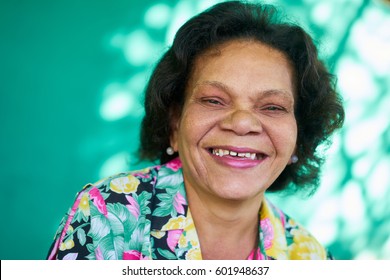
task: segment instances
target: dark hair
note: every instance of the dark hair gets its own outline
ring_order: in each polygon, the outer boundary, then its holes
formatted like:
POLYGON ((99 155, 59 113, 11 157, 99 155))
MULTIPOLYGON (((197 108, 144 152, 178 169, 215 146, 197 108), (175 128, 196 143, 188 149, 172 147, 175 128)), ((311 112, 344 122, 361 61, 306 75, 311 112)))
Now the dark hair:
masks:
POLYGON ((239 2, 241 1, 229 1, 217 4, 192 18, 179 29, 171 46, 159 61, 152 74, 146 89, 145 102, 145 116, 142 122, 140 154, 141 159, 155 160, 160 159, 161 163, 165 163, 178 155, 169 156, 164 152, 170 144, 171 127, 173 112, 178 109, 180 115, 183 106, 185 89, 194 64, 195 59, 208 50, 225 42, 233 40, 251 40, 258 41, 284 53, 294 66, 297 98, 295 112, 298 128, 297 149, 296 153, 299 159, 297 163, 288 165, 268 190, 273 191, 283 190, 292 182, 293 190, 305 189, 311 194, 318 188, 320 180, 320 171, 325 156, 318 151, 321 144, 329 144, 331 135, 334 131, 342 126, 344 119, 344 111, 340 97, 335 90, 335 77, 329 73, 324 64, 319 60, 317 50, 312 39, 300 26, 282 21, 274 6, 239 2))

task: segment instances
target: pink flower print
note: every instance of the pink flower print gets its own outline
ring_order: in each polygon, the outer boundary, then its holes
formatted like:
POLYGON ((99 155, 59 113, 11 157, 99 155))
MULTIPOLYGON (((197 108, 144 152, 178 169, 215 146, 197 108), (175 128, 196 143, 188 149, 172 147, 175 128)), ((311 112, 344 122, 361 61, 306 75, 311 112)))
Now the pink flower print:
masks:
POLYGON ((72 206, 70 211, 69 216, 74 216, 79 206, 84 193, 86 192, 83 191, 79 193, 76 199, 74 204, 72 206))
POLYGON ((107 211, 104 199, 101 194, 99 190, 95 187, 93 187, 89 192, 90 197, 93 201, 94 204, 97 208, 99 212, 106 216, 107 216, 107 211))
POLYGON ((144 168, 146 169, 139 170, 132 173, 133 176, 137 178, 140 178, 147 179, 151 177, 150 170, 150 168, 144 168))
POLYGON ((247 260, 265 260, 265 256, 261 253, 260 248, 256 248, 258 249, 253 250, 249 256, 248 256, 247 260))
POLYGON ((140 252, 136 250, 128 250, 130 251, 125 251, 123 254, 123 260, 146 260, 149 258, 147 257, 142 255, 141 252, 140 252))
POLYGON ((175 209, 179 214, 183 214, 185 213, 185 209, 184 209, 183 205, 187 205, 187 201, 186 200, 180 193, 181 192, 177 192, 177 194, 175 195, 173 204, 175 209))
POLYGON ((126 205, 127 208, 136 219, 138 220, 138 218, 140 214, 140 207, 138 203, 133 197, 134 196, 126 195, 126 198, 129 203, 130 204, 126 205))
POLYGON ((264 246, 266 250, 267 250, 272 247, 272 243, 274 238, 274 232, 269 218, 264 218, 266 219, 261 220, 260 225, 263 232, 264 241, 264 246))
POLYGON ((285 228, 286 224, 285 226, 286 222, 286 218, 285 214, 281 211, 279 209, 280 213, 280 219, 282 223, 283 228, 285 228))
POLYGON ((128 250, 130 251, 125 251, 123 254, 123 259, 126 260, 140 260, 141 258, 141 253, 139 251, 133 250, 128 250))
POLYGON ((168 233, 167 242, 168 246, 173 253, 176 246, 177 245, 181 235, 183 231, 182 229, 178 229, 176 230, 169 230, 168 233))
POLYGON ((95 251, 95 254, 96 260, 102 260, 104 259, 103 254, 101 250, 100 246, 98 246, 95 251))
POLYGON ((55 249, 60 247, 60 244, 62 244, 63 240, 71 222, 78 208, 81 201, 81 197, 83 196, 84 192, 85 191, 83 191, 78 194, 75 202, 72 206, 70 211, 68 215, 68 218, 66 222, 60 237, 55 244, 55 248, 54 246, 51 256, 50 254, 50 259, 53 258, 54 258, 54 251, 55 249))
POLYGON ((176 172, 176 171, 182 167, 182 164, 179 158, 176 158, 170 161, 166 164, 166 167, 176 172))
POLYGON ((138 172, 140 173, 133 173, 132 175, 135 177, 144 179, 148 179, 152 176, 150 174, 146 173, 138 172))

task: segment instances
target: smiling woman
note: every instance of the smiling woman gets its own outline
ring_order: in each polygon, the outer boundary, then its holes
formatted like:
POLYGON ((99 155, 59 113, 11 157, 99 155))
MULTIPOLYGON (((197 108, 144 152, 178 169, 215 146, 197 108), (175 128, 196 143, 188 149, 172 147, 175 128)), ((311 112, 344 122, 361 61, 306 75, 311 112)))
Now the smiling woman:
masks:
POLYGON ((140 155, 141 159, 160 160, 161 164, 139 171, 118 174, 87 186, 80 192, 74 204, 62 222, 49 253, 48 259, 328 259, 332 257, 310 233, 266 199, 266 190, 276 191, 288 188, 314 191, 318 185, 319 172, 323 159, 316 152, 318 146, 329 138, 333 131, 343 125, 344 113, 340 99, 333 86, 332 76, 318 59, 316 49, 310 37, 302 28, 278 21, 274 7, 232 1, 218 4, 191 19, 180 28, 172 45, 156 66, 146 89, 145 116, 142 124, 140 155))

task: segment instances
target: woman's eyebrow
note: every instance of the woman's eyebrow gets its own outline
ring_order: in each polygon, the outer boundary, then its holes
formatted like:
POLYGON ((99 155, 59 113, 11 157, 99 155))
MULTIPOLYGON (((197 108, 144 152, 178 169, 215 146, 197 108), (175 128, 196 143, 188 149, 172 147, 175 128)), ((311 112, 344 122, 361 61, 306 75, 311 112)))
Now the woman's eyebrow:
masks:
POLYGON ((205 86, 210 86, 218 88, 226 92, 230 92, 231 90, 228 86, 220 82, 216 81, 210 81, 206 80, 199 83, 195 84, 194 89, 198 87, 205 86))
MULTIPOLYGON (((282 89, 269 89, 265 90, 259 90, 257 94, 260 97, 264 97, 279 96, 285 99, 289 99, 294 100, 294 96, 292 92, 282 89)), ((224 91, 225 92, 233 92, 233 91, 230 87, 223 83, 216 81, 210 81, 206 80, 196 84, 195 85, 194 89, 198 87, 205 86, 210 86, 218 88, 224 91)))
POLYGON ((294 100, 294 96, 292 92, 291 91, 287 91, 283 89, 272 89, 268 90, 260 91, 259 94, 260 95, 263 97, 275 96, 279 96, 286 99, 290 99, 294 100))

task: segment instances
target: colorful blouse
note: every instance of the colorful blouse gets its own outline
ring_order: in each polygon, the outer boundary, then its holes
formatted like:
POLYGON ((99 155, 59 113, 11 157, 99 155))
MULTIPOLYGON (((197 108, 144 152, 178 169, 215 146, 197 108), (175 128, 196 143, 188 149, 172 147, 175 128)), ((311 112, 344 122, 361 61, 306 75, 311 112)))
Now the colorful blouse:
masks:
MULTIPOLYGON (((90 259, 105 259, 144 260, 148 259, 191 260, 202 260, 202 255, 196 230, 187 201, 180 160, 176 159, 164 165, 156 166, 139 171, 119 174, 86 186, 79 192, 73 205, 63 219, 57 232, 53 243, 48 254, 48 259, 90 259)), ((247 259, 266 259, 331 259, 330 255, 310 233, 290 218, 266 199, 263 200, 259 215, 259 240, 257 252, 253 251, 247 259)))

